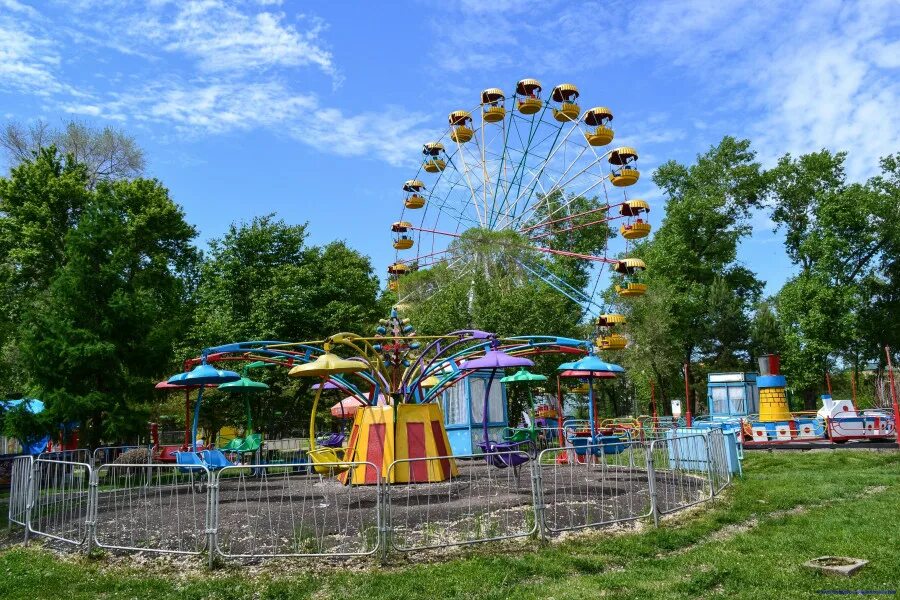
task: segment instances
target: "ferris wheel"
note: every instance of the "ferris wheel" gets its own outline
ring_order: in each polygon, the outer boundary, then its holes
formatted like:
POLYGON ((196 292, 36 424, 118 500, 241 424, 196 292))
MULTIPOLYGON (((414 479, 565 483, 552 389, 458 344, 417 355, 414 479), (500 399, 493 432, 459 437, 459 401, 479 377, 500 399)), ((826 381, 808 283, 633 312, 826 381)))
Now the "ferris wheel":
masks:
POLYGON ((414 271, 442 265, 463 277, 473 263, 474 248, 491 245, 515 251, 509 253, 517 268, 529 277, 539 279, 582 307, 596 322, 612 348, 624 347, 626 341, 611 330, 623 321, 620 315, 606 314, 600 291, 601 278, 617 277, 616 292, 623 298, 642 296, 647 288, 639 279, 645 265, 640 259, 628 257, 631 242, 650 234, 648 202, 628 195, 628 188, 639 180, 638 153, 634 147, 614 145, 613 110, 600 106, 582 110, 577 86, 567 83, 554 86, 546 98, 542 97, 543 85, 536 79, 522 79, 509 96, 500 87, 483 90, 478 104, 470 110, 454 110, 447 116, 447 128, 439 138, 423 144, 420 168, 401 186, 403 194, 396 220, 390 226, 396 257, 388 269, 388 286, 404 299, 404 277, 414 271), (547 258, 564 257, 580 264, 590 281, 586 286, 574 285, 547 267, 547 258), (564 239, 589 228, 605 234, 594 237, 591 247, 573 249, 564 239), (615 239, 622 247, 609 249, 610 228, 618 223, 615 239))

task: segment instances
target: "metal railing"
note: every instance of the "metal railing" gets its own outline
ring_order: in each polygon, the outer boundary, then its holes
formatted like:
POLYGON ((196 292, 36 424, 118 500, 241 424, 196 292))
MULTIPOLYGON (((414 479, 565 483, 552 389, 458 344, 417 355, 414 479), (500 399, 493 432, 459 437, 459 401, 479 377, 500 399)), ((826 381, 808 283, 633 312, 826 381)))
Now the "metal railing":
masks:
MULTIPOLYGON (((147 445, 123 445, 121 446, 105 446, 96 448, 92 454, 92 465, 95 467, 112 463, 125 453, 133 450, 142 449, 147 450, 146 458, 148 463, 152 461, 152 457, 151 446, 147 445)), ((133 463, 136 461, 129 461, 133 463)))
POLYGON ((424 465, 428 469, 418 468, 424 472, 441 472, 441 462, 455 461, 456 471, 448 468, 449 476, 445 480, 428 483, 390 484, 387 490, 387 518, 391 548, 405 552, 423 549, 462 545, 528 536, 536 532, 536 522, 534 515, 533 488, 527 453, 516 451, 475 455, 420 458, 394 461, 388 469, 388 481, 395 480, 396 476, 417 470, 415 465, 424 465), (520 462, 522 466, 499 468, 488 463, 496 461, 503 464, 520 462))
POLYGON ((380 475, 374 463, 354 462, 350 463, 295 463, 230 466, 218 471, 214 493, 214 533, 216 551, 224 557, 249 558, 288 556, 355 556, 373 554, 380 548, 380 475), (374 479, 376 485, 366 486, 345 485, 340 479, 316 474, 316 468, 342 471, 343 476, 352 478, 357 471, 363 471, 359 477, 374 479))
POLYGON ((671 513, 713 498, 714 492, 711 459, 707 434, 697 434, 671 437, 653 440, 649 447, 650 482, 653 487, 654 512, 658 515, 671 513))
POLYGON ((318 464, 294 461, 229 466, 213 473, 202 465, 150 464, 104 464, 94 469, 85 462, 16 457, 13 463, 9 512, 11 523, 25 526, 26 541, 31 533, 89 550, 93 545, 114 550, 195 555, 206 553, 208 558, 255 559, 278 557, 345 557, 415 551, 528 537, 549 538, 570 531, 650 518, 657 524, 661 516, 707 501, 730 484, 737 453, 735 438, 716 428, 699 432, 661 431, 650 439, 605 438, 603 443, 546 449, 537 454, 513 450, 478 455, 399 459, 385 467, 368 462, 318 464))
POLYGON ((170 464, 104 464, 95 471, 92 484, 95 500, 91 517, 93 528, 93 542, 104 548, 178 554, 198 554, 205 549, 210 518, 209 471, 201 465, 187 467, 170 464))
POLYGON ((550 449, 542 452, 536 465, 540 471, 541 511, 543 528, 550 534, 629 521, 650 516, 652 508, 647 446, 639 442, 618 442, 620 443, 588 445, 575 448, 550 449))
POLYGON ((90 465, 91 459, 91 450, 84 448, 78 448, 78 449, 54 451, 50 452, 41 452, 38 456, 39 459, 70 462, 86 463, 90 465))
POLYGON ((31 473, 34 461, 32 456, 26 455, 24 456, 17 456, 8 461, 10 469, 10 491, 8 505, 8 521, 12 524, 16 524, 27 528, 28 522, 28 510, 30 505, 31 481, 31 473))
POLYGON ((88 538, 88 518, 91 506, 90 482, 91 478, 91 466, 84 462, 64 461, 39 458, 34 461, 31 473, 31 487, 30 506, 27 510, 28 516, 28 527, 31 532, 69 544, 82 545, 88 538))

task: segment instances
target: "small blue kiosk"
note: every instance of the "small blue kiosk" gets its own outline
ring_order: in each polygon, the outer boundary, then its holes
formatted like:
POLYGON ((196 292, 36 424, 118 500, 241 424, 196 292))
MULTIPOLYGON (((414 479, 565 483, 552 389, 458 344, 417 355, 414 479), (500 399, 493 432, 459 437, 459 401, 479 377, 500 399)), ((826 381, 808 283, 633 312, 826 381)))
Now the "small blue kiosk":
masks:
POLYGON ((757 384, 757 373, 752 372, 748 373, 709 373, 707 384, 707 397, 710 419, 718 420, 751 415, 759 413, 759 392, 757 384))
MULTIPOLYGON (((483 400, 486 386, 490 375, 490 371, 474 371, 442 391, 439 401, 443 410, 445 427, 450 442, 452 453, 456 456, 470 455, 480 452, 479 443, 483 441, 483 400)), ((490 440, 501 441, 502 432, 508 425, 506 386, 495 379, 491 388, 488 404, 488 426, 490 440)))

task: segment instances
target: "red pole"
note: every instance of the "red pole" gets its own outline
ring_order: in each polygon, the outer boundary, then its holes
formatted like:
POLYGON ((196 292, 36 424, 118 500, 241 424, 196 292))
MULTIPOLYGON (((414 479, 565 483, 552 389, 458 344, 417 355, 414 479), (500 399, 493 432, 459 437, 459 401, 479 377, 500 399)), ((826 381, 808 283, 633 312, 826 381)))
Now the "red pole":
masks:
POLYGON ((649 381, 650 385, 651 403, 652 414, 653 424, 654 428, 658 428, 658 419, 657 408, 655 398, 655 388, 654 383, 651 378, 649 381))
POLYGON ((892 401, 895 433, 898 445, 900 442, 900 418, 900 406, 898 406, 898 399, 894 380, 893 367, 892 367, 890 350, 889 346, 885 346, 885 350, 889 376, 889 381, 891 388, 892 401))
POLYGON ((686 410, 685 414, 687 427, 692 427, 692 421, 691 400, 690 395, 689 372, 689 363, 685 361, 683 370, 686 396, 686 410))
POLYGON ((832 396, 832 389, 829 372, 826 370, 825 372, 825 376, 827 388, 829 396, 832 396))
POLYGON ((563 423, 563 416, 564 418, 560 378, 557 375, 557 395, 558 413, 557 417, 558 427, 558 435, 560 448, 564 446, 563 438, 564 438, 562 421, 563 423))
POLYGON ((857 408, 856 397, 856 371, 854 367, 854 371, 851 374, 851 400, 854 410, 858 409, 857 408))

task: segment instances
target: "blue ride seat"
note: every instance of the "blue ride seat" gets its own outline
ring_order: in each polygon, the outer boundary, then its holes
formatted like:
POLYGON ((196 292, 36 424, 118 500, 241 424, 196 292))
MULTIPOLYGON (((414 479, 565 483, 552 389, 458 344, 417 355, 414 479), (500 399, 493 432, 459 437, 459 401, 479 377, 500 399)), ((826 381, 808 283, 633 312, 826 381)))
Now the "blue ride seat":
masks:
POLYGON ((618 454, 622 452, 626 449, 628 444, 618 436, 604 435, 596 435, 592 442, 590 437, 571 437, 569 440, 573 447, 576 455, 583 456, 589 453, 595 456, 599 456, 602 454, 618 454))
POLYGON ((342 448, 345 438, 344 433, 333 433, 318 440, 317 441, 317 446, 325 447, 330 448, 342 448))
POLYGON ((204 464, 198 453, 190 451, 186 451, 184 452, 175 452, 176 463, 178 467, 179 472, 186 473, 193 471, 199 471, 204 464))
POLYGON ((205 450, 201 452, 202 460, 206 467, 211 471, 234 465, 220 450, 205 450))
POLYGON ((498 468, 517 467, 530 460, 530 455, 521 448, 532 448, 533 444, 529 441, 519 442, 491 442, 479 442, 478 445, 485 454, 485 459, 488 464, 498 468))

